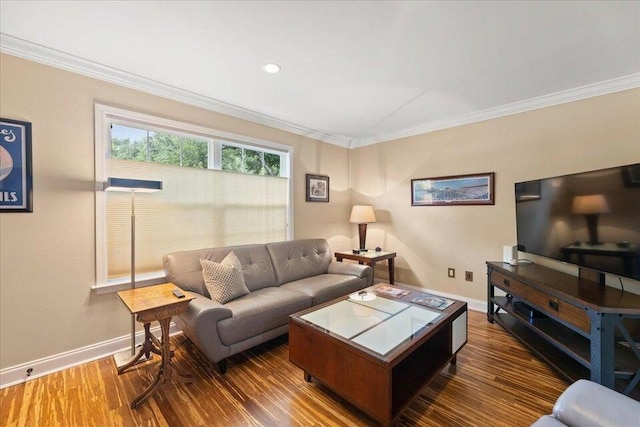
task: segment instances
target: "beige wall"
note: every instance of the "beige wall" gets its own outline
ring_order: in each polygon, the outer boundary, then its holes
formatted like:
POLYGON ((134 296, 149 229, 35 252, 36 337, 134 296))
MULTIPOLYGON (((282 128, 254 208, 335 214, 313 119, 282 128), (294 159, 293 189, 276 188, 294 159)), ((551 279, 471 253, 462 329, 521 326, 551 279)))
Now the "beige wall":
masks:
MULTIPOLYGON (((396 276, 398 281, 480 300, 486 300, 486 260, 502 260, 502 246, 516 243, 514 188, 515 182, 640 162, 640 90, 636 89, 426 134, 401 139, 353 150, 350 154, 350 181, 354 196, 353 203, 369 203, 374 206, 380 222, 369 225, 367 247, 378 246, 398 252, 396 276), (410 179, 474 173, 495 172, 496 206, 411 207, 410 179), (464 281, 464 270, 474 272, 474 283, 464 281), (447 267, 456 268, 456 279, 447 278, 447 267)), ((538 262, 567 270, 562 264, 536 258, 538 262)), ((638 289, 638 281, 625 280, 630 288, 638 289)), ((382 267, 376 274, 385 274, 382 267)))
POLYGON ((33 161, 34 213, 0 214, 0 369, 126 335, 129 330, 129 316, 115 293, 99 295, 89 289, 95 280, 94 161, 94 106, 96 102, 289 145, 294 147, 295 238, 326 237, 334 247, 348 247, 350 238, 345 235, 351 230, 346 220, 349 211, 348 156, 346 149, 264 126, 197 108, 3 54, 0 58, 0 113, 1 117, 32 122, 33 135, 33 161), (305 173, 325 174, 331 177, 331 203, 306 203, 305 194, 305 173))

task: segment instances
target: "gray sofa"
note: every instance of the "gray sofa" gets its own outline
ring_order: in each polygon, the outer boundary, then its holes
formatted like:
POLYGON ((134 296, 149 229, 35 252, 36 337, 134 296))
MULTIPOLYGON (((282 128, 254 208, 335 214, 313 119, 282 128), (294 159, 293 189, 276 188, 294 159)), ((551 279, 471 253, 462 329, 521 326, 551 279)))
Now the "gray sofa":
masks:
POLYGON ((373 283, 373 270, 368 266, 333 261, 327 241, 322 239, 309 239, 273 243, 193 250, 171 253, 162 258, 167 281, 195 295, 186 312, 174 318, 176 324, 210 361, 217 364, 222 374, 226 371, 226 358, 288 332, 289 315, 307 308, 365 288, 373 283), (242 265, 245 283, 250 293, 224 304, 211 299, 204 283, 200 258, 221 262, 232 250, 239 259, 242 265))
POLYGON ((578 380, 567 388, 558 399, 555 404, 551 415, 545 415, 535 422, 531 427, 560 427, 564 426, 577 427, 636 427, 640 425, 640 402, 594 382, 586 380, 578 380))

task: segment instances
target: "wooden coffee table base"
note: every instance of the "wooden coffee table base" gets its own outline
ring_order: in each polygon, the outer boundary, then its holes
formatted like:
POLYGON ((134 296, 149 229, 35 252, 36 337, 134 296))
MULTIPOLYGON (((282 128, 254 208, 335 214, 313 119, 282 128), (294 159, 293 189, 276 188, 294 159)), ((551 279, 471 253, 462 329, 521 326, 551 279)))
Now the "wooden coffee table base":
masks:
POLYGON ((394 420, 430 380, 449 363, 455 364, 457 351, 466 343, 467 311, 466 303, 456 302, 431 326, 423 336, 386 356, 376 355, 301 319, 301 315, 297 314, 290 317, 289 330, 289 360, 303 370, 305 381, 311 381, 312 377, 332 390, 385 426, 392 424, 394 420))

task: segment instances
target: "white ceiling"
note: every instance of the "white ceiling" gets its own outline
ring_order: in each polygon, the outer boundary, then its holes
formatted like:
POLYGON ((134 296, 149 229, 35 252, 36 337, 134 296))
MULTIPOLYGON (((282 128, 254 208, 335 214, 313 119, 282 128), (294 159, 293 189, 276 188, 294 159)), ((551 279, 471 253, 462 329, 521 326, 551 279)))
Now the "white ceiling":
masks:
POLYGON ((523 2, 460 1, 456 2, 234 2, 108 1, 78 2, 36 1, 0 1, 0 43, 1 51, 79 72, 334 143, 353 147, 624 89, 640 86, 640 2, 589 1, 523 2), (282 65, 280 74, 269 75, 260 68, 269 61, 282 65))

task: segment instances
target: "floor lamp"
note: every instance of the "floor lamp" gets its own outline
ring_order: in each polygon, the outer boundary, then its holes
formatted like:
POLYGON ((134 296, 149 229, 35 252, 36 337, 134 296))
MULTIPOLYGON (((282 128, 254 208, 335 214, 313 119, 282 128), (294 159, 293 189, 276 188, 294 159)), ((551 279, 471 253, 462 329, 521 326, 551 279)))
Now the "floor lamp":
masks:
MULTIPOLYGON (((104 191, 123 192, 127 192, 131 193, 131 283, 131 289, 136 289, 135 273, 135 193, 150 193, 162 190, 162 181, 156 181, 116 178, 110 177, 104 184, 104 191)), ((131 315, 131 346, 130 351, 121 352, 114 355, 116 367, 119 368, 129 363, 131 359, 135 356, 135 315, 131 315)))

